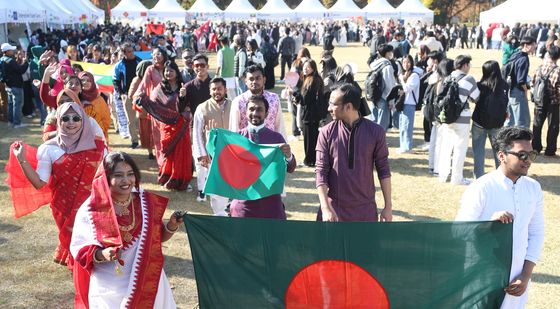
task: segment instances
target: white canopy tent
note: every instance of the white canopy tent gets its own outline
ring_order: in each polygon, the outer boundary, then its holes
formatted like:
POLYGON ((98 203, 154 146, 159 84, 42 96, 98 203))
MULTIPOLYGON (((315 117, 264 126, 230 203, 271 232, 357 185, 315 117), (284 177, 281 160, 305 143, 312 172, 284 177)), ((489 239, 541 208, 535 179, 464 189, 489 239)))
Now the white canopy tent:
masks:
POLYGON ((364 13, 365 11, 366 18, 371 19, 379 19, 398 18, 399 14, 396 9, 385 0, 371 0, 371 2, 363 8, 364 13))
POLYGON ((256 17, 257 11, 253 6, 248 0, 233 0, 228 6, 224 12, 225 18, 236 19, 245 19, 252 18, 256 17))
POLYGON ((353 0, 337 0, 333 6, 328 9, 328 13, 329 13, 328 17, 333 18, 344 18, 360 16, 364 16, 364 12, 359 7, 353 0))
POLYGON ((138 0, 122 0, 118 5, 111 9, 111 21, 119 21, 125 23, 130 23, 136 20, 140 20, 145 21, 147 17, 148 13, 148 9, 138 0))
POLYGON ((434 12, 424 6, 419 0, 404 0, 396 9, 399 14, 400 18, 406 20, 420 20, 424 21, 433 22, 434 12))
POLYGON ((492 23, 501 23, 512 26, 517 22, 551 22, 558 23, 560 20, 560 1, 556 0, 533 0, 530 6, 523 0, 509 0, 489 10, 480 13, 480 25, 487 27, 492 23))
POLYGON ((266 3, 261 9, 257 11, 257 17, 260 19, 286 19, 294 16, 294 11, 282 0, 271 0, 266 2, 266 3))
POLYGON ((103 22, 104 24, 105 14, 104 10, 101 9, 97 7, 92 3, 88 0, 77 0, 79 1, 88 8, 90 9, 91 13, 92 19, 96 19, 97 22, 102 24, 103 22))
POLYGON ((187 11, 175 0, 159 0, 157 4, 151 9, 150 9, 148 14, 150 19, 155 18, 162 20, 166 19, 172 19, 176 21, 184 22, 186 15, 187 11))
MULTIPOLYGON (((87 5, 81 0, 51 0, 43 3, 50 7, 46 9, 49 11, 54 11, 55 14, 60 14, 61 10, 65 12, 70 11, 71 13, 71 24, 86 23, 96 23, 103 22, 104 17, 104 13, 102 10, 94 9, 87 5)), ((34 5, 36 1, 32 1, 34 5)))
POLYGON ((307 18, 322 18, 328 16, 328 11, 319 0, 304 0, 293 10, 298 19, 299 18, 303 19, 307 18))
POLYGON ((196 0, 194 4, 187 10, 187 15, 191 17, 191 18, 206 19, 218 18, 222 19, 224 15, 224 11, 223 11, 211 0, 196 0))

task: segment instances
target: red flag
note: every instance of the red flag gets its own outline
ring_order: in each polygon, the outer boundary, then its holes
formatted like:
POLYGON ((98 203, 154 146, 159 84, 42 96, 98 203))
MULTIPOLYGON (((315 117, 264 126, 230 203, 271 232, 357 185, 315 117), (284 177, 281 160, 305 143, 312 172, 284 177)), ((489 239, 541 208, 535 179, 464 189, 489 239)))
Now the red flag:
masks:
POLYGON ((200 37, 202 33, 209 32, 210 26, 210 20, 204 23, 204 24, 194 31, 194 35, 198 38, 200 37))
POLYGON ((111 16, 111 9, 110 4, 107 0, 107 3, 108 15, 111 16))

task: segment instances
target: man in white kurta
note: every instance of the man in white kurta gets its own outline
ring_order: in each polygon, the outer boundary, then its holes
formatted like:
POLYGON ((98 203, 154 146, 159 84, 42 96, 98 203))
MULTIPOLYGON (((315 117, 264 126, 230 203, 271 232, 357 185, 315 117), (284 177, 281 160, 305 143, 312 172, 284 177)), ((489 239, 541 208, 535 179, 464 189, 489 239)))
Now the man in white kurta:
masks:
POLYGON ((512 261, 509 286, 505 288, 506 294, 501 308, 524 308, 528 295, 527 289, 533 269, 539 259, 544 241, 543 193, 539 183, 526 175, 531 163, 531 143, 532 135, 529 130, 516 127, 510 127, 501 129, 497 136, 498 156, 501 164, 498 169, 483 176, 471 184, 464 193, 456 220, 461 221, 496 220, 513 224, 513 238, 512 261))

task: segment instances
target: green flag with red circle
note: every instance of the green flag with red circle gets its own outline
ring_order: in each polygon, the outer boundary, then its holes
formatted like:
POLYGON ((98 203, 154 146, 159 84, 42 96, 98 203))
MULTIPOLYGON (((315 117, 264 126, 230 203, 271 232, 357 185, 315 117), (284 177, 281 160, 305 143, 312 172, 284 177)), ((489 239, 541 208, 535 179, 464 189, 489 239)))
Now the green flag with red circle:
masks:
POLYGON ((366 309, 455 308, 499 308, 505 296, 504 288, 509 282, 512 253, 512 241, 513 225, 496 222, 319 222, 185 215, 185 223, 193 260, 200 308, 269 308, 304 309, 310 308, 347 309, 361 308, 366 309))
POLYGON ((284 155, 278 146, 257 144, 237 133, 222 129, 211 129, 206 147, 209 155, 212 159, 204 190, 204 194, 213 194, 234 199, 245 200, 256 200, 272 195, 282 193, 286 174, 286 163, 284 155))

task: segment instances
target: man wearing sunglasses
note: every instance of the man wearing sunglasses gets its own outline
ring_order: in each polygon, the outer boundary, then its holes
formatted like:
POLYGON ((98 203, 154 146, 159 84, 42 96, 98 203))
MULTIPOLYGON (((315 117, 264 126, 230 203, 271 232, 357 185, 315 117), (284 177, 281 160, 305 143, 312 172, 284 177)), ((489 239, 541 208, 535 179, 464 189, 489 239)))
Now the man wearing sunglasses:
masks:
POLYGON ((544 232, 543 195, 540 184, 535 180, 526 176, 531 163, 537 158, 537 152, 533 150, 531 143, 533 135, 528 129, 520 127, 504 127, 497 134, 494 144, 500 163, 498 169, 479 178, 469 186, 464 193, 456 220, 461 221, 469 221, 494 220, 513 225, 513 237, 512 260, 509 285, 504 288, 506 295, 502 304, 501 308, 523 308, 528 298, 527 288, 534 268, 540 256, 544 241, 544 232))
POLYGON ((181 71, 181 76, 184 84, 188 83, 189 81, 194 80, 197 76, 197 75, 194 70, 193 65, 193 58, 195 54, 193 50, 191 49, 187 49, 182 52, 182 57, 184 65, 183 69, 181 71))

